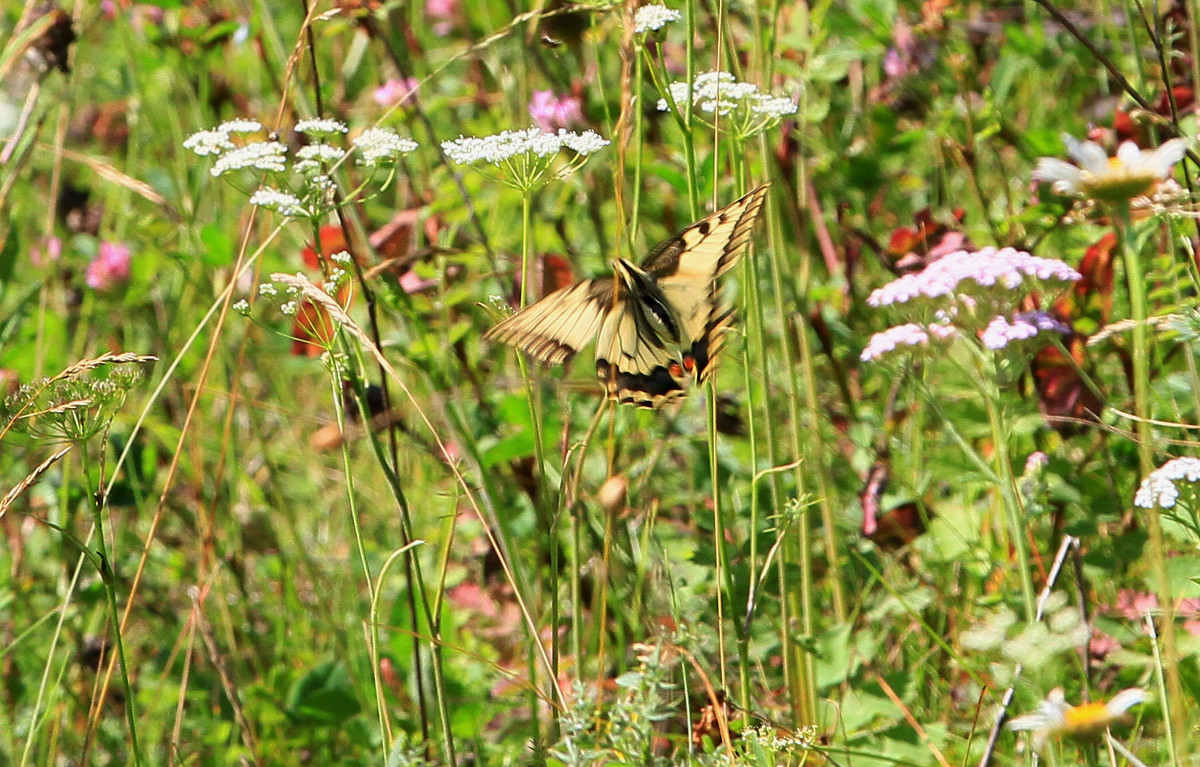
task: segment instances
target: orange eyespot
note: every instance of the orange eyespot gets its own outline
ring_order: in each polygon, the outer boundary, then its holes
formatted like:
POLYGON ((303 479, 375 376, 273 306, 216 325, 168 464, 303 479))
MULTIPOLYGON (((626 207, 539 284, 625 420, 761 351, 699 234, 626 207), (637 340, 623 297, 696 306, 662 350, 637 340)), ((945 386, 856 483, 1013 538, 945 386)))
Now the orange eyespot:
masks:
POLYGON ((673 376, 683 376, 684 368, 677 362, 672 362, 667 371, 673 376))
POLYGON ((689 354, 685 354, 683 358, 683 367, 690 373, 694 372, 695 366, 695 358, 689 354))

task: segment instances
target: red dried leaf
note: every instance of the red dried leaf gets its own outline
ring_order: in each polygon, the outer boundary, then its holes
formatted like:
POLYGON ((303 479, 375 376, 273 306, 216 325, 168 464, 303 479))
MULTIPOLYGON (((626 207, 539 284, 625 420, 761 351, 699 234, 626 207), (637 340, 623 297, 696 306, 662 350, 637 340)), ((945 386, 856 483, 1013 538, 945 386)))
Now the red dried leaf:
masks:
MULTIPOLYGON (((326 225, 321 227, 319 231, 320 251, 326 258, 334 253, 345 250, 349 250, 349 245, 341 227, 337 225, 326 225)), ((321 269, 321 264, 316 250, 311 244, 302 250, 302 256, 305 264, 312 269, 321 269)))
POLYGON ((1063 339, 1063 344, 1071 354, 1071 358, 1065 357, 1056 346, 1047 346, 1037 353, 1030 365, 1038 396, 1039 409, 1054 429, 1066 435, 1074 433, 1079 429, 1079 422, 1096 422, 1104 404, 1097 394, 1085 384, 1078 371, 1082 368, 1086 358, 1086 339, 1081 334, 1073 333, 1063 339))

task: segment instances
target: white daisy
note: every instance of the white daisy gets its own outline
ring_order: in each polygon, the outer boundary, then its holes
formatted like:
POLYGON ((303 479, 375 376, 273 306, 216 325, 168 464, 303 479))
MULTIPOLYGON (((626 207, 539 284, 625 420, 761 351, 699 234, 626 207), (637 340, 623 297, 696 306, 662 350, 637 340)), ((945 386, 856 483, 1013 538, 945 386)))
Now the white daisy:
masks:
POLYGON ((1033 174, 1034 181, 1050 183, 1054 191, 1064 195, 1085 197, 1108 202, 1124 201, 1151 192, 1156 184, 1169 176, 1173 167, 1186 153, 1186 144, 1182 138, 1171 139, 1153 150, 1142 150, 1129 140, 1121 144, 1115 157, 1110 158, 1100 145, 1091 141, 1080 142, 1064 133, 1063 140, 1074 164, 1055 158, 1041 157, 1033 174))
POLYGON ((1018 731, 1031 731, 1034 747, 1041 751, 1050 739, 1063 737, 1088 738, 1102 733, 1111 725, 1119 721, 1130 708, 1149 700, 1149 695, 1141 688, 1128 688, 1118 693, 1106 703, 1094 702, 1072 706, 1066 703, 1062 688, 1055 688, 1039 704, 1037 711, 1017 717, 1008 723, 1008 729, 1018 731))

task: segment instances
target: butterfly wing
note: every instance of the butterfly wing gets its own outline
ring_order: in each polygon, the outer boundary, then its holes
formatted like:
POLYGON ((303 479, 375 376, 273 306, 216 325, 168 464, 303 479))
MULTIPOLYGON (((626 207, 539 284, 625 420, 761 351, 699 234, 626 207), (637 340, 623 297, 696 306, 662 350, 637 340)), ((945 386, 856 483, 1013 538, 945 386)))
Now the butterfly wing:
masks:
POLYGON ((613 307, 603 319, 597 340, 596 359, 597 376, 604 383, 608 396, 622 403, 654 408, 666 402, 684 396, 684 387, 676 378, 683 375, 683 370, 676 357, 664 344, 655 329, 651 326, 637 300, 628 290, 622 290, 613 307))
POLYGON ((722 306, 720 278, 735 265, 745 249, 762 208, 769 185, 763 185, 718 211, 686 228, 656 247, 642 263, 641 268, 657 280, 657 286, 680 321, 683 367, 703 382, 711 372, 713 360, 723 344, 723 337, 732 320, 732 311, 722 306))
POLYGON ((593 339, 613 304, 613 284, 611 279, 585 280, 572 286, 558 290, 500 322, 485 333, 485 339, 500 341, 517 347, 543 363, 556 364, 564 362, 593 339))

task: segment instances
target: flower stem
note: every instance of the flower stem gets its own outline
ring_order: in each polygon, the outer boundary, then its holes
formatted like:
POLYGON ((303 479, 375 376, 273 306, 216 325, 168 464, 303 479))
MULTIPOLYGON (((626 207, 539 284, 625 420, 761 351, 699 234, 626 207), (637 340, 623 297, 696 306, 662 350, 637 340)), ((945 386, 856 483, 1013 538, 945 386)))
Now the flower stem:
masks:
MULTIPOLYGON (((95 529, 96 545, 100 560, 100 573, 108 605, 125 698, 124 706, 130 735, 130 745, 133 756, 133 764, 138 767, 142 764, 140 748, 138 739, 134 692, 130 683, 127 657, 125 652, 121 628, 121 617, 116 598, 115 584, 116 580, 113 568, 113 562, 105 540, 103 521, 106 506, 105 495, 97 492, 90 494, 92 503, 93 522, 95 529)), ((80 444, 85 480, 90 477, 89 454, 86 444, 80 444)))
POLYGON ((1017 557, 1026 622, 1033 624, 1037 619, 1035 590, 1030 569, 1030 558, 1026 531, 1023 521, 1024 514, 1020 504, 1008 446, 1008 433, 1005 426, 996 379, 996 371, 991 359, 984 350, 978 349, 982 369, 980 376, 992 434, 998 483, 1008 524, 1010 541, 1017 557))
MULTIPOLYGON (((1133 228, 1129 203, 1124 201, 1117 206, 1115 219, 1122 250, 1130 299, 1130 315, 1132 322, 1132 344, 1134 407, 1140 474, 1144 479, 1154 468, 1154 449, 1152 443, 1150 389, 1150 337, 1148 331, 1148 294, 1143 267, 1133 228)), ((1178 669, 1174 627, 1174 603, 1169 584, 1166 567, 1166 548, 1159 511, 1156 507, 1147 511, 1145 522, 1149 540, 1150 567, 1162 612, 1162 650, 1169 706, 1177 730, 1187 726, 1181 719, 1185 707, 1178 669)))

